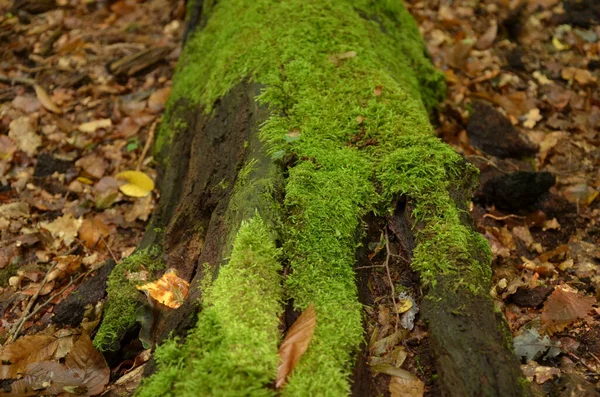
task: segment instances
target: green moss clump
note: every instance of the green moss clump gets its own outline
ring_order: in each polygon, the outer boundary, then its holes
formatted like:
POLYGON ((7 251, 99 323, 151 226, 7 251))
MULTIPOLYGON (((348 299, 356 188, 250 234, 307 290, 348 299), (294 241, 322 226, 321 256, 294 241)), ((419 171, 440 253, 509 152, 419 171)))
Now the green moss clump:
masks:
POLYGON ((386 196, 392 197, 401 193, 410 197, 414 204, 412 212, 416 222, 421 222, 423 227, 417 235, 418 244, 415 250, 412 265, 415 270, 419 271, 423 282, 434 283, 439 274, 460 273, 459 279, 464 279, 467 286, 483 285, 482 281, 492 278, 489 264, 473 257, 472 251, 489 252, 489 247, 482 237, 461 221, 461 208, 468 208, 468 203, 456 203, 449 193, 456 186, 472 187, 472 180, 463 180, 476 172, 469 172, 463 159, 448 146, 435 137, 405 136, 394 151, 382 161, 377 175, 386 196))
POLYGON ((275 395, 267 386, 273 381, 279 360, 277 349, 279 338, 278 328, 283 296, 280 275, 279 251, 275 246, 272 234, 260 217, 257 215, 250 220, 242 223, 236 236, 231 257, 228 264, 222 267, 217 278, 211 286, 207 287, 197 325, 187 337, 184 345, 179 346, 175 340, 168 341, 157 348, 156 353, 158 372, 144 382, 138 391, 137 396, 264 396, 275 395))
POLYGON ((109 298, 104 308, 103 321, 94 339, 94 345, 101 351, 117 350, 120 339, 126 331, 132 328, 136 321, 136 311, 144 304, 143 295, 135 287, 141 283, 128 279, 128 274, 146 270, 152 275, 165 269, 165 265, 161 258, 161 251, 155 247, 143 250, 138 250, 115 266, 108 278, 107 287, 107 294, 109 298))

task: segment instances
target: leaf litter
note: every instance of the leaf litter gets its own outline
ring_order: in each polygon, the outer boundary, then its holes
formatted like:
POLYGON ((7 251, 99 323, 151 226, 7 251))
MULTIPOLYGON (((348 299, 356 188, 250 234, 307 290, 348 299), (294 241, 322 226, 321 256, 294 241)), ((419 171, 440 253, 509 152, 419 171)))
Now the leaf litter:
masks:
MULTIPOLYGON (((81 286, 96 279, 108 261, 119 261, 131 254, 140 239, 158 196, 154 189, 155 163, 148 149, 154 133, 151 127, 162 112, 171 90, 171 79, 183 33, 183 0, 117 1, 58 0, 36 2, 14 1, 0 2, 0 33, 1 44, 0 87, 0 285, 0 301, 3 307, 0 334, 4 395, 98 395, 106 390, 111 370, 91 342, 102 313, 103 298, 100 290, 93 304, 82 309, 82 319, 71 330, 58 328, 52 320, 56 307, 81 286), (133 51, 153 54, 144 64, 123 62, 133 51), (120 67, 118 74, 106 66, 120 67)), ((169 290, 174 295, 168 305, 178 305, 187 293, 185 279, 169 290)), ((142 347, 134 345, 123 354, 142 357, 142 347)), ((143 368, 147 358, 135 361, 136 368, 143 368)), ((139 383, 142 371, 129 380, 139 383)), ((122 366, 122 359, 110 366, 122 366)), ((121 375, 125 372, 117 368, 115 374, 121 375)))

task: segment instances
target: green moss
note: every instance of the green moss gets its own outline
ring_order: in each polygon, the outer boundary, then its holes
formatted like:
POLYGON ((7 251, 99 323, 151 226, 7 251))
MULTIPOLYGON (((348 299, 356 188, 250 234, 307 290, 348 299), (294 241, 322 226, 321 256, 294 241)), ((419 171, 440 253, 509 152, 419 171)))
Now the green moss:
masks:
POLYGON ((257 214, 249 222, 243 222, 237 234, 229 263, 221 268, 218 278, 206 290, 203 300, 204 309, 199 316, 197 325, 187 337, 184 346, 178 346, 175 340, 164 343, 155 351, 159 372, 144 382, 138 391, 137 396, 264 396, 275 395, 267 387, 273 380, 279 360, 277 349, 279 338, 278 328, 283 298, 280 273, 279 251, 275 246, 272 233, 257 214))
POLYGON ((0 270, 0 287, 5 288, 9 286, 9 279, 17 274, 18 271, 22 262, 22 258, 19 256, 13 258, 13 260, 4 268, 0 270))
POLYGON ((138 250, 114 267, 108 279, 107 286, 108 299, 104 309, 103 320, 94 340, 94 345, 101 351, 115 350, 119 347, 118 342, 125 332, 133 327, 136 321, 136 312, 144 303, 144 295, 135 288, 141 282, 129 280, 128 274, 143 271, 147 271, 152 275, 166 268, 161 258, 160 250, 156 248, 150 248, 145 250, 138 250))
MULTIPOLYGON (((287 297, 292 298, 298 310, 314 302, 318 319, 313 341, 281 394, 293 396, 338 396, 350 393, 349 376, 363 333, 353 267, 360 230, 359 218, 368 212, 389 208, 394 197, 403 193, 411 198, 420 230, 413 265, 430 284, 439 273, 461 273, 460 285, 479 291, 478 284, 489 278, 489 263, 473 259, 472 248, 484 242, 463 224, 462 202, 457 204, 448 193, 455 185, 466 186, 472 182, 463 180, 467 166, 459 156, 433 136, 427 113, 444 94, 443 74, 436 72, 428 59, 416 25, 400 1, 342 0, 291 0, 283 2, 268 0, 222 0, 209 4, 204 28, 190 37, 179 62, 169 104, 190 101, 211 112, 216 101, 247 78, 265 87, 257 99, 271 110, 271 116, 261 127, 260 136, 272 157, 296 159, 285 180, 284 221, 282 230, 283 252, 292 270, 285 284, 287 297)), ((231 349, 230 331, 240 329, 253 340, 266 332, 273 310, 263 314, 264 326, 229 323, 230 297, 214 293, 185 349, 190 358, 165 367, 164 376, 177 376, 180 366, 190 373, 207 370, 207 362, 218 367, 175 390, 192 393, 192 386, 207 394, 219 395, 216 373, 245 371, 236 360, 237 349, 231 349), (225 314, 215 311, 218 306, 225 314)), ((228 224, 235 225, 249 214, 236 215, 235 208, 254 209, 244 202, 262 191, 271 195, 269 178, 248 183, 243 181, 256 170, 250 161, 242 171, 230 205, 228 224)), ((243 376, 254 394, 271 393, 253 388, 268 384, 266 372, 243 376)), ((271 360, 264 343, 260 346, 266 357, 256 354, 257 359, 271 360)), ((249 291, 251 301, 238 306, 252 307, 253 292, 249 291)), ((238 285, 229 278, 228 287, 238 285)), ((221 386, 229 382, 221 378, 221 386)))

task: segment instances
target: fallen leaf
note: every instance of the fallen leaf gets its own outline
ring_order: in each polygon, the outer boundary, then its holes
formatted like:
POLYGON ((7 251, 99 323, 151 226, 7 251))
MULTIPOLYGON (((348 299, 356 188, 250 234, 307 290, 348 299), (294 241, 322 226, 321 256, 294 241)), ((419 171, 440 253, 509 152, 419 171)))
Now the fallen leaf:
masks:
POLYGON ((11 219, 16 219, 28 217, 30 212, 30 208, 28 204, 24 202, 15 202, 11 203, 0 205, 0 217, 11 219))
POLYGON ((138 290, 143 291, 152 299, 170 308, 175 309, 181 306, 187 296, 189 289, 189 283, 185 280, 179 277, 175 269, 170 269, 165 272, 161 278, 154 282, 148 283, 141 286, 135 286, 138 290))
POLYGON ((22 111, 27 114, 32 113, 37 111, 41 108, 41 104, 39 100, 35 97, 31 95, 18 95, 13 99, 12 103, 13 107, 22 111))
POLYGON ((534 361, 530 361, 525 365, 520 365, 524 375, 531 381, 535 380, 537 384, 542 384, 546 382, 556 376, 560 376, 561 372, 559 368, 543 366, 534 361))
POLYGON ((91 396, 100 394, 109 381, 110 371, 104 357, 94 346, 88 335, 84 333, 77 341, 65 359, 65 366, 71 374, 75 375, 79 381, 78 386, 85 387, 85 392, 78 395, 85 396, 91 396))
POLYGON ((103 157, 93 153, 84 157, 83 157, 76 161, 75 165, 80 168, 84 170, 86 174, 96 179, 100 179, 103 177, 107 167, 107 165, 103 157))
POLYGON ((571 202, 580 205, 586 206, 591 204, 595 200, 599 193, 596 189, 586 184, 579 184, 566 188, 563 193, 566 199, 571 202))
POLYGON ((125 212, 124 217, 127 222, 133 222, 139 219, 145 222, 149 217, 153 208, 153 202, 152 197, 148 195, 145 197, 137 198, 134 203, 131 207, 130 210, 125 212))
POLYGON ((541 318, 542 324, 548 327, 561 326, 565 326, 570 324, 579 319, 586 317, 588 313, 596 302, 596 298, 581 295, 576 292, 566 290, 558 286, 548 298, 543 306, 541 318))
POLYGON ((564 67, 561 72, 561 77, 566 80, 571 81, 576 80, 580 85, 586 85, 592 83, 596 81, 596 77, 592 75, 592 74, 589 70, 572 67, 564 67))
POLYGON ((171 87, 165 87, 155 91, 148 99, 148 109, 153 113, 158 113, 163 109, 171 91, 171 87))
POLYGON ((97 216, 91 219, 87 219, 83 220, 79 229, 79 238, 87 248, 100 247, 105 247, 105 244, 102 240, 102 238, 107 238, 112 231, 102 220, 100 217, 97 216))
POLYGON ((40 222, 40 226, 50 232, 52 236, 63 241, 66 246, 70 246, 77 236, 79 229, 83 221, 82 219, 75 219, 72 214, 67 214, 57 218, 51 222, 40 222))
POLYGON ((316 324, 316 313, 312 302, 303 312, 289 329, 279 348, 280 363, 278 367, 276 379, 276 388, 282 387, 286 382, 287 378, 297 365, 308 347, 313 335, 316 324))
POLYGON ((115 178, 111 177, 102 177, 94 186, 93 192, 95 197, 95 204, 98 209, 105 209, 110 207, 116 200, 118 196, 119 188, 119 184, 115 178))
POLYGON ((55 337, 46 335, 27 335, 16 340, 15 342, 5 345, 0 352, 0 379, 16 379, 24 373, 28 364, 37 361, 47 360, 52 358, 56 350, 58 345, 55 337))
POLYGON ((538 108, 536 108, 529 110, 523 117, 523 126, 527 128, 532 129, 541 119, 542 121, 542 117, 538 108))
POLYGON ((154 187, 154 182, 148 175, 140 171, 124 171, 115 175, 115 179, 127 182, 119 187, 120 191, 124 194, 131 197, 144 197, 150 194, 154 187))
POLYGON ((496 20, 492 20, 489 27, 486 31, 478 40, 475 46, 476 49, 481 51, 490 48, 497 37, 498 27, 496 20))
POLYGON ((85 133, 93 133, 97 130, 101 128, 106 129, 112 127, 112 120, 110 119, 97 119, 99 120, 94 120, 89 122, 83 123, 78 126, 78 130, 85 133))
POLYGON ((53 113, 60 114, 62 113, 62 110, 54 103, 50 97, 42 87, 36 84, 35 83, 34 88, 37 97, 42 106, 53 113))
POLYGON ((37 128, 37 124, 34 118, 26 116, 14 120, 10 123, 8 136, 13 139, 17 147, 29 156, 34 156, 37 152, 37 148, 42 145, 42 139, 36 132, 37 128))
POLYGON ((411 374, 407 371, 402 370, 404 373, 400 376, 392 376, 389 386, 389 390, 391 397, 421 397, 424 395, 424 391, 425 387, 424 383, 415 376, 411 374))
POLYGON ((547 351, 549 357, 554 357, 560 353, 560 345, 551 341, 547 335, 542 337, 536 329, 528 329, 513 339, 513 344, 516 357, 524 358, 526 362, 533 360, 537 357, 544 355, 547 351))

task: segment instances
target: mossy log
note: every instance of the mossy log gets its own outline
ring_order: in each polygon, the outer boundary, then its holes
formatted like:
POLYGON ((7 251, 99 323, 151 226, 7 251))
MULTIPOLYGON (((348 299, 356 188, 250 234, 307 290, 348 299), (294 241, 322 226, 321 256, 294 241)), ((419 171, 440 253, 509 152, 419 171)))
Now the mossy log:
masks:
POLYGON ((355 253, 364 232, 362 218, 368 214, 397 219, 409 225, 400 237, 414 243, 411 267, 419 273, 426 295, 422 314, 429 324, 441 389, 448 396, 521 396, 529 394, 512 351, 510 334, 487 293, 491 275, 489 247, 471 227, 467 208, 477 174, 462 158, 433 136, 428 114, 444 94, 443 75, 432 67, 414 21, 399 1, 343 0, 200 0, 188 2, 191 28, 175 75, 171 97, 156 140, 155 157, 161 166, 160 201, 140 247, 132 257, 116 266, 109 279, 105 316, 94 342, 103 351, 115 350, 126 333, 133 328, 143 301, 125 275, 143 266, 157 274, 170 267, 192 282, 188 300, 153 329, 157 344, 152 365, 137 394, 144 396, 249 396, 276 395, 273 384, 278 362, 279 324, 287 300, 299 311, 314 303, 318 321, 312 341, 281 394, 288 396, 343 396, 351 393, 353 366, 364 335, 362 307, 357 298, 355 253), (401 196, 406 205, 403 212, 393 206, 401 196))

